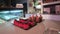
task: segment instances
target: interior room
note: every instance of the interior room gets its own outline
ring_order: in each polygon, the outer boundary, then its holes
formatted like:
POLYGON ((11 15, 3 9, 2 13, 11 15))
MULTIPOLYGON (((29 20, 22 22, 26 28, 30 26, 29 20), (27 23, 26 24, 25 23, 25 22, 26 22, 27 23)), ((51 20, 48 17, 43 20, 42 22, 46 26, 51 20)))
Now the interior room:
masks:
POLYGON ((60 34, 60 0, 0 0, 0 34, 60 34))

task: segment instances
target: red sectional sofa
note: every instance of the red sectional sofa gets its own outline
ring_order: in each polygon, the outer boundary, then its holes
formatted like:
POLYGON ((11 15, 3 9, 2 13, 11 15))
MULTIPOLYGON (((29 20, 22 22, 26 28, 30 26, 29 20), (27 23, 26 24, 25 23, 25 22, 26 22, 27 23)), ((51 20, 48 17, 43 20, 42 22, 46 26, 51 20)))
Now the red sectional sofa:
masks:
POLYGON ((26 21, 22 19, 20 21, 14 20, 14 25, 15 25, 22 28, 26 30, 30 28, 36 24, 34 22, 26 21))
POLYGON ((27 19, 19 19, 19 20, 18 22, 15 18, 14 22, 14 26, 15 25, 24 29, 27 30, 34 26, 38 23, 42 21, 42 16, 40 14, 39 18, 36 14, 36 16, 33 15, 27 19))

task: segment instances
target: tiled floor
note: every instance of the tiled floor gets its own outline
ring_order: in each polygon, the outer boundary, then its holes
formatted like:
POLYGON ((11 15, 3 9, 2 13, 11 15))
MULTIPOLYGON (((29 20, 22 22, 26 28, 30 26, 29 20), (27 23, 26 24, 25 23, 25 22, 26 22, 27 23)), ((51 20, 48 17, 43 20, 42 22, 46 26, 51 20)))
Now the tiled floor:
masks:
POLYGON ((45 20, 43 21, 40 23, 39 23, 34 27, 28 30, 24 30, 16 26, 15 26, 12 24, 8 22, 9 23, 4 23, 0 24, 0 34, 43 34, 47 26, 47 28, 52 28, 56 30, 60 30, 60 21, 55 21, 49 20, 45 20))

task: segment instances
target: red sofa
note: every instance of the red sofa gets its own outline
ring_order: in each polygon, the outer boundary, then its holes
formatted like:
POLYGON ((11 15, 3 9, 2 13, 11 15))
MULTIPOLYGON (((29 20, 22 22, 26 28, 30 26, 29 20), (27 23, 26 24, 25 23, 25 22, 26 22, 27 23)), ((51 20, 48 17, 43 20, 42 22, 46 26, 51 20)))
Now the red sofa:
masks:
POLYGON ((19 19, 19 20, 18 22, 15 18, 14 22, 14 26, 15 25, 24 29, 27 30, 36 25, 36 24, 41 22, 42 20, 42 16, 41 15, 39 16, 36 15, 36 16, 33 15, 27 19, 19 19))
POLYGON ((27 20, 20 19, 20 21, 14 20, 14 25, 15 25, 24 29, 27 30, 35 25, 35 23, 27 20))

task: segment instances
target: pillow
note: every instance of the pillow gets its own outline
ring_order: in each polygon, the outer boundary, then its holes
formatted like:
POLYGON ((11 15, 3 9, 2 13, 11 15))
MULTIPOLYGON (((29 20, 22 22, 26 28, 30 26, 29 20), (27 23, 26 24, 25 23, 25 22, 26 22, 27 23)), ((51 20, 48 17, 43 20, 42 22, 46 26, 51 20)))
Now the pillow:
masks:
POLYGON ((37 24, 40 20, 39 21, 40 16, 36 15, 36 22, 37 24))
POLYGON ((42 16, 40 15, 36 15, 36 22, 38 23, 42 21, 42 16))
POLYGON ((33 15, 32 14, 29 18, 29 20, 34 22, 35 20, 35 16, 33 15))

